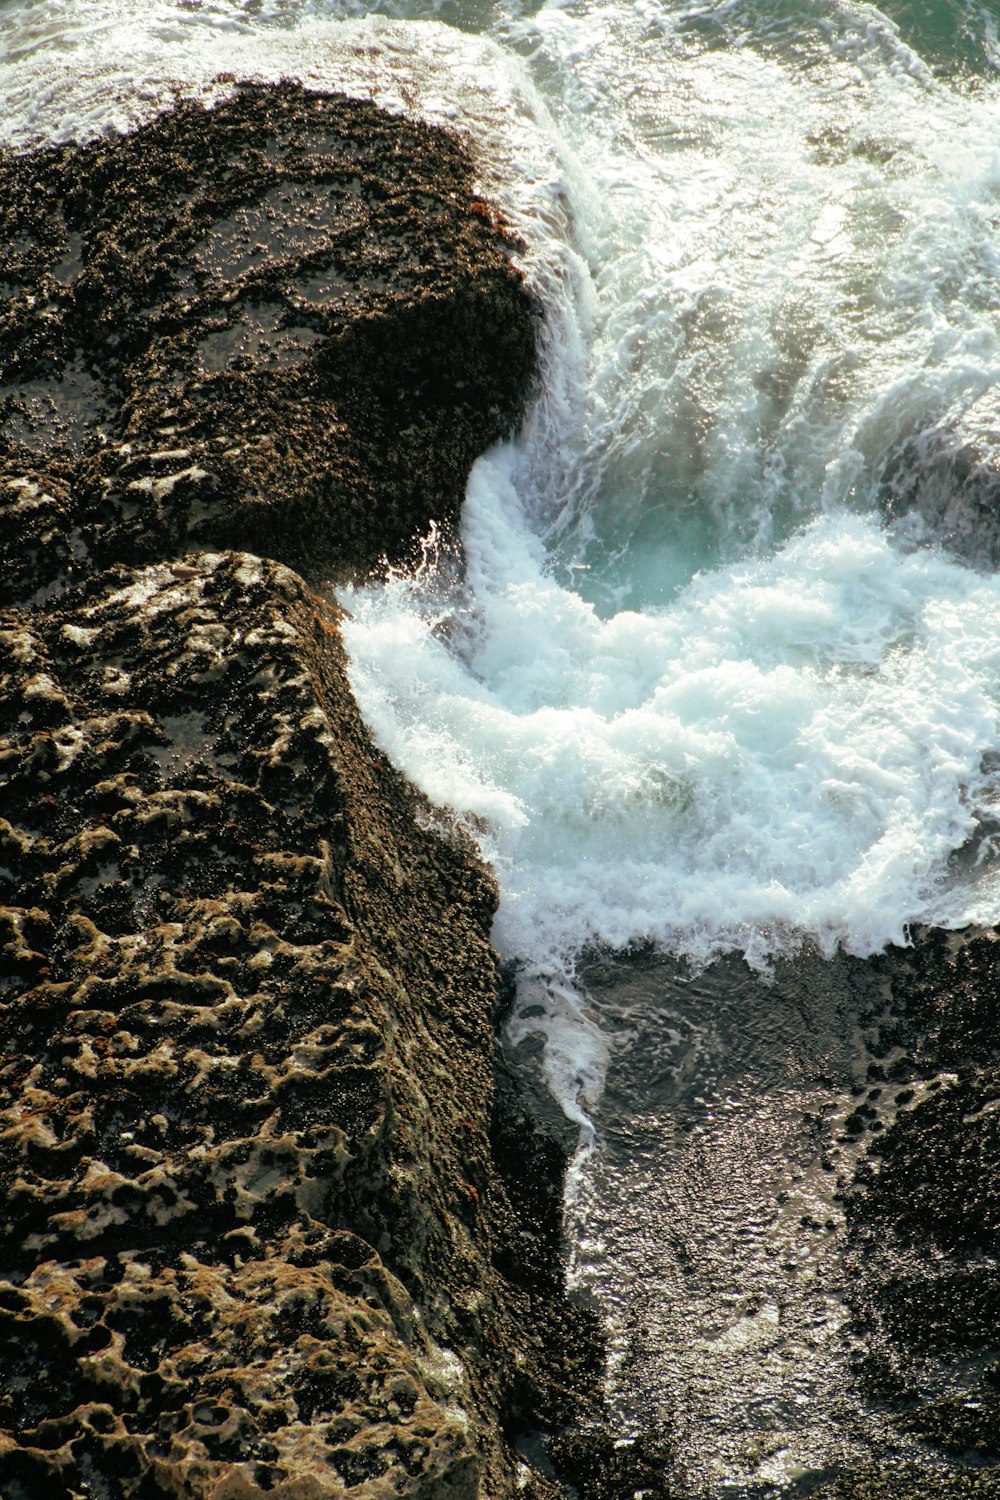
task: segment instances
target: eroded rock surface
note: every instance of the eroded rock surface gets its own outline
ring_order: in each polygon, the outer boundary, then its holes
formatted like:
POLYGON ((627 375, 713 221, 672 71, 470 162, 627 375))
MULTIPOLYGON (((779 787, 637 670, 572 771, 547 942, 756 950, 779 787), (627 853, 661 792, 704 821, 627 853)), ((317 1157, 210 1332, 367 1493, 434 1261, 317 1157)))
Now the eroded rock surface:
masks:
POLYGON ((536 312, 508 258, 511 246, 473 195, 472 166, 455 140, 360 105, 283 88, 243 90, 211 115, 186 106, 127 140, 3 161, 7 294, 0 339, 7 364, 0 553, 7 607, 0 626, 0 1175, 0 1494, 7 1500, 177 1496, 177 1500, 548 1494, 552 1484, 513 1457, 507 1432, 563 1424, 578 1407, 594 1352, 591 1324, 563 1300, 558 1249, 560 1151, 533 1127, 508 1078, 496 1092, 493 1019, 500 991, 488 931, 496 893, 479 861, 371 746, 349 692, 335 606, 275 557, 307 565, 312 579, 403 557, 429 521, 454 517, 473 454, 512 420, 530 372, 536 312))
POLYGON ((432 520, 445 527, 459 515, 468 468, 479 452, 510 429, 534 369, 536 309, 509 257, 513 245, 476 194, 474 167, 459 141, 421 124, 384 115, 373 106, 284 87, 245 87, 210 112, 189 104, 125 139, 0 159, 0 235, 4 248, 0 312, 0 541, 6 561, 2 586, 15 603, 39 587, 39 573, 63 586, 113 563, 156 561, 194 547, 249 547, 323 577, 368 570, 383 556, 406 557, 432 520), (26 454, 39 491, 10 489, 23 480, 26 454))
POLYGON ((947 415, 901 442, 888 460, 880 484, 881 506, 886 519, 916 531, 919 539, 928 538, 971 565, 990 570, 1000 566, 1000 424, 997 420, 995 395, 990 394, 974 403, 958 417, 947 415))
MULTIPOLYGON (((932 931, 921 934, 912 953, 889 955, 881 963, 887 974, 889 1004, 878 1025, 880 1063, 873 1065, 870 1086, 859 1098, 853 1129, 869 1143, 846 1201, 853 1266, 855 1270, 854 1314, 862 1345, 858 1373, 872 1399, 888 1404, 900 1426, 957 1461, 994 1464, 1000 1456, 1000 979, 995 933, 946 934, 932 931)), ((1000 1493, 1000 1469, 990 1469, 991 1494, 1000 1493)))

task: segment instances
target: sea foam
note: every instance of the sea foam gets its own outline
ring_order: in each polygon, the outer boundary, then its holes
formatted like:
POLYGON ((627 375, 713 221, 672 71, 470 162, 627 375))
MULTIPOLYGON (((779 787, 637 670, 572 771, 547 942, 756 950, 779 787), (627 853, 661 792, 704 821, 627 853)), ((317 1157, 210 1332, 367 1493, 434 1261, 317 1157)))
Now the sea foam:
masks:
POLYGON ((804 942, 863 954, 905 939, 911 922, 996 920, 993 836, 998 713, 996 584, 877 519, 878 476, 894 444, 978 400, 1000 377, 997 89, 959 90, 938 79, 876 8, 827 0, 802 10, 712 3, 468 8, 412 3, 384 7, 407 19, 350 19, 351 5, 155 2, 141 13, 110 0, 7 9, 2 24, 6 141, 16 146, 134 127, 180 94, 217 99, 237 77, 297 77, 314 87, 341 88, 464 130, 479 153, 483 181, 526 242, 521 261, 547 312, 538 389, 518 439, 479 461, 470 484, 463 531, 465 577, 429 556, 419 573, 352 591, 347 637, 356 692, 377 737, 409 774, 472 829, 502 883, 495 937, 502 951, 562 995, 585 946, 660 943, 700 963, 733 948, 759 966, 804 942), (490 37, 465 34, 426 18, 437 13, 492 28, 490 37))
POLYGON ((535 241, 568 232, 588 275, 551 281, 548 359, 564 386, 543 389, 517 443, 480 461, 470 484, 463 534, 468 566, 464 593, 433 585, 433 569, 352 596, 348 640, 358 695, 380 740, 429 794, 469 819, 502 881, 496 941, 531 971, 565 977, 584 946, 657 942, 700 963, 733 948, 758 965, 803 943, 864 954, 906 939, 910 923, 996 917, 991 828, 998 700, 996 583, 879 522, 878 477, 894 444, 948 410, 961 412, 1000 376, 994 222, 1000 205, 994 89, 967 96, 940 82, 875 7, 826 3, 804 12, 723 5, 555 7, 512 17, 498 28, 545 100, 567 173, 570 212, 564 225, 526 224, 535 241))

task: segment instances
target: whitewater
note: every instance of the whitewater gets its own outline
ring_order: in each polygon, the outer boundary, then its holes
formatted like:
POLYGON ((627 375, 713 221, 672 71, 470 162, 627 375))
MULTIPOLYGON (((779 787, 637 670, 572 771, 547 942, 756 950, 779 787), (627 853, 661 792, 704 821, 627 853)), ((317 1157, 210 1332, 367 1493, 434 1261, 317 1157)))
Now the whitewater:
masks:
POLYGON ((884 529, 876 507, 876 480, 894 443, 977 398, 996 381, 997 100, 942 87, 878 12, 863 6, 808 6, 723 47, 729 14, 743 23, 752 6, 675 7, 669 12, 550 7, 510 25, 507 40, 524 51, 557 119, 588 278, 578 305, 551 333, 564 386, 544 393, 518 444, 481 462, 471 481, 463 533, 469 568, 461 599, 436 598, 431 578, 404 579, 354 600, 348 637, 360 699, 383 744, 433 798, 482 823, 481 841, 504 886, 496 937, 503 951, 543 967, 570 962, 582 945, 652 941, 700 962, 734 948, 756 963, 803 941, 864 954, 906 939, 908 923, 985 919, 997 906, 991 849, 956 888, 949 862, 993 806, 984 760, 997 739, 997 583, 884 529))
MULTIPOLYGON (((689 1300, 651 1240, 649 1224, 703 1211, 662 1188, 670 1110, 707 1107, 701 1093, 678 1099, 680 1069, 701 1054, 720 988, 699 990, 699 976, 721 962, 726 1002, 710 1023, 735 1039, 752 1021, 790 1036, 808 1020, 764 987, 740 988, 797 955, 807 963, 907 943, 915 923, 957 928, 1000 921, 1000 579, 950 552, 918 517, 884 517, 886 471, 920 434, 959 432, 1000 380, 1000 54, 997 7, 950 0, 920 7, 818 0, 389 0, 375 6, 343 0, 153 0, 141 10, 117 0, 15 0, 0 13, 1 134, 14 147, 130 128, 182 95, 221 98, 235 77, 300 77, 309 87, 342 89, 459 129, 474 142, 486 191, 522 239, 521 265, 545 312, 539 377, 522 430, 475 465, 458 540, 431 532, 420 567, 341 590, 353 688, 377 742, 438 806, 441 825, 471 832, 500 882, 494 942, 519 975, 509 1040, 543 1037, 547 1083, 584 1133, 566 1208, 571 1272, 601 1302, 611 1330, 610 1386, 627 1429, 638 1384, 660 1385, 664 1410, 694 1370, 622 1373, 637 1336, 665 1346, 697 1329, 693 1362, 723 1371, 689 1425, 703 1480, 721 1494, 770 1493, 829 1454, 843 1372, 831 1350, 844 1320, 835 1287, 783 1302, 769 1252, 738 1249, 737 1223, 702 1227, 774 1312, 750 1324, 745 1308, 710 1336, 723 1271, 689 1300), (628 949, 682 965, 621 1003, 594 968, 595 955, 628 949), (630 1109, 662 1143, 618 1150, 612 1123, 630 1109), (756 1424, 780 1435, 753 1461, 725 1436, 756 1424), (753 1379, 780 1387, 776 1413, 746 1417, 753 1379), (653 1104, 642 1093, 643 1067, 673 1081, 653 1104), (623 1208, 623 1193, 647 1197, 645 1228, 623 1208), (825 1413, 806 1431, 800 1408, 811 1402, 825 1413)), ((804 1062, 787 1096, 771 1075, 768 1108, 751 1119, 733 1083, 728 1140, 745 1131, 739 1152, 698 1158, 704 1193, 737 1195, 745 1225, 781 1187, 788 1117, 809 1103, 804 1062)), ((1000 421, 984 441, 1000 454, 1000 421)))
POLYGON ((997 795, 989 759, 1000 743, 1000 584, 880 519, 876 487, 887 457, 906 436, 969 408, 1000 376, 998 92, 941 79, 875 7, 847 3, 476 6, 389 5, 392 15, 437 15, 490 33, 484 40, 438 25, 330 19, 358 7, 291 3, 132 6, 51 1, 8 7, 3 18, 6 140, 68 139, 135 124, 183 90, 212 98, 216 74, 283 76, 364 93, 470 131, 481 152, 485 181, 527 243, 524 266, 548 313, 540 388, 520 436, 476 465, 465 506, 462 577, 428 538, 424 568, 346 597, 354 687, 375 734, 407 774, 472 828, 503 886, 495 937, 502 952, 539 970, 568 974, 583 946, 653 942, 700 962, 736 949, 756 964, 804 943, 863 954, 906 939, 909 923, 991 921, 1000 905, 993 846, 982 840, 957 879, 952 857, 992 818, 997 795), (54 46, 74 78, 51 73, 54 46))

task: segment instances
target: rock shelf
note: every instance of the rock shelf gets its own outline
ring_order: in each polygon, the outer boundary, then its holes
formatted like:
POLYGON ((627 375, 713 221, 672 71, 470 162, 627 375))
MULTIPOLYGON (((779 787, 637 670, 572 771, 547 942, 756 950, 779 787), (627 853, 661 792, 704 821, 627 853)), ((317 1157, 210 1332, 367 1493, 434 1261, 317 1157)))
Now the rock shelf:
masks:
POLYGON ((513 1453, 512 1433, 567 1422, 587 1392, 597 1346, 591 1322, 563 1297, 559 1252, 561 1149, 539 1127, 495 1051, 501 975, 488 936, 496 892, 471 845, 451 832, 370 743, 351 696, 330 580, 409 560, 432 520, 445 532, 457 517, 471 460, 515 422, 532 378, 538 310, 511 258, 518 245, 476 195, 473 163, 459 139, 357 102, 286 86, 244 86, 212 111, 186 103, 127 138, 0 159, 4 280, 0 330, 0 551, 2 558, 0 797, 0 1491, 7 1500, 149 1497, 221 1500, 554 1495, 555 1484, 513 1453))

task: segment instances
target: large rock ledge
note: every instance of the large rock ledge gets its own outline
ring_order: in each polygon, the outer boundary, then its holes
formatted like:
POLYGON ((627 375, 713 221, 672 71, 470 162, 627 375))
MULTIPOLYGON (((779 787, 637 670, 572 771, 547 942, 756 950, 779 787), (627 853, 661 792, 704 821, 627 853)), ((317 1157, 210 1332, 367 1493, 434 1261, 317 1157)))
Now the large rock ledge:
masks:
POLYGON ((558 1247, 559 1150, 533 1127, 495 1058, 496 960, 487 940, 495 890, 470 847, 433 831, 431 812, 370 744, 349 692, 335 606, 315 591, 320 578, 404 557, 428 522, 455 518, 471 458, 515 419, 532 367, 536 310, 509 258, 511 241, 474 196, 472 164, 456 139, 357 103, 287 87, 243 89, 212 113, 186 105, 125 140, 0 160, 5 276, 0 342, 6 367, 0 489, 0 578, 9 607, 2 618, 0 793, 0 1493, 8 1500, 422 1497, 426 1500, 558 1492, 510 1450, 516 1431, 565 1424, 586 1392, 594 1332, 563 1298, 558 1247))
POLYGON ((0 155, 0 220, 4 255, 0 277, 0 477, 19 480, 27 452, 45 478, 42 494, 8 495, 0 541, 8 550, 3 587, 14 602, 51 580, 74 581, 112 563, 154 561, 194 548, 234 546, 267 553, 321 578, 368 570, 383 557, 404 558, 433 520, 445 527, 458 516, 472 459, 511 428, 534 370, 536 309, 509 257, 514 244, 476 195, 473 166, 458 139, 359 102, 283 87, 245 87, 211 113, 189 104, 123 140, 15 157, 0 155))

